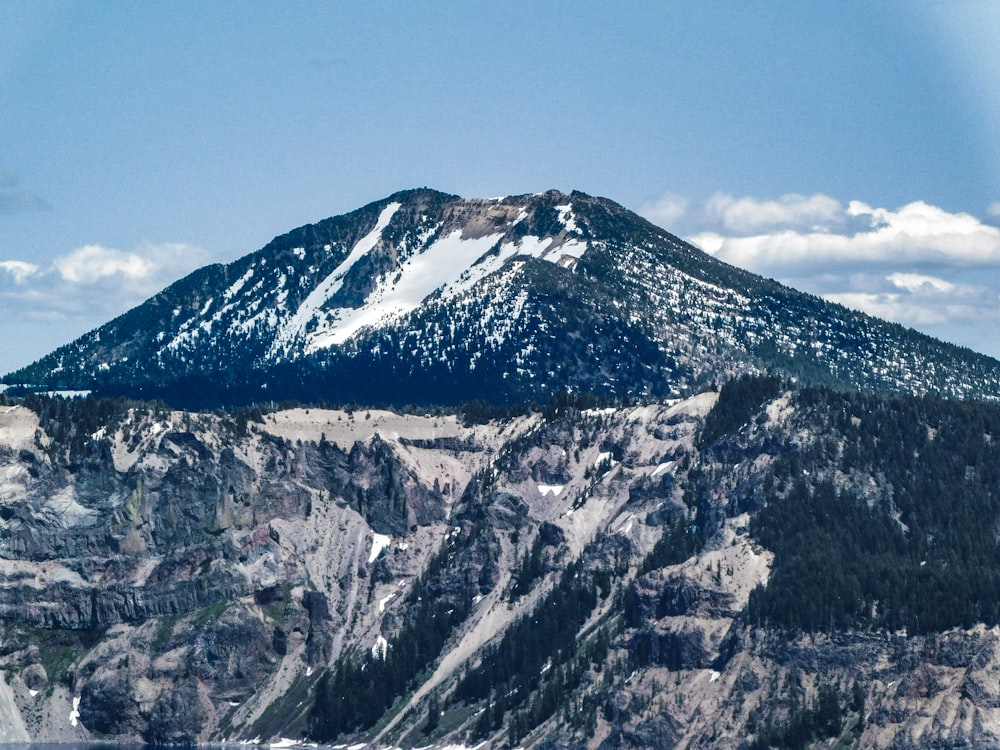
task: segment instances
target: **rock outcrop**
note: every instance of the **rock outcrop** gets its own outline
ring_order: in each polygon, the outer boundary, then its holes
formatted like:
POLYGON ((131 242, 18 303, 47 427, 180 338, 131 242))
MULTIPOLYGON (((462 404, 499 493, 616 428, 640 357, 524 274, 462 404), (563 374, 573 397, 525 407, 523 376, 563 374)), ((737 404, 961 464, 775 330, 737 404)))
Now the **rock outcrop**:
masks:
MULTIPOLYGON (((882 628, 793 630, 753 619, 751 604, 781 564, 760 541, 754 515, 780 492, 773 467, 824 437, 801 429, 790 393, 773 394, 747 419, 709 443, 705 435, 720 395, 710 391, 681 402, 597 410, 578 409, 465 425, 456 416, 290 409, 270 413, 192 414, 120 401, 80 438, 61 419, 86 423, 84 401, 60 416, 20 404, 0 407, 0 717, 6 741, 120 740, 164 745, 293 737, 401 747, 491 741, 551 748, 730 747, 839 739, 875 748, 1000 746, 1000 630, 984 625, 911 635, 882 628), (372 721, 362 705, 343 710, 353 693, 383 700, 372 721), (365 676, 342 693, 336 679, 346 673, 365 676)), ((839 469, 838 480, 879 503, 888 486, 839 469)))

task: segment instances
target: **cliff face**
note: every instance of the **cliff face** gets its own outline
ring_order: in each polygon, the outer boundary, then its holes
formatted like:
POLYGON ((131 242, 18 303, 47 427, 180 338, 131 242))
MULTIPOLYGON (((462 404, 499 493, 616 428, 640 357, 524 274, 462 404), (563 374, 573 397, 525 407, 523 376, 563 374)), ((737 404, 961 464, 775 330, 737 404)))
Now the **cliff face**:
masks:
POLYGON ((24 720, 15 737, 41 740, 109 736, 165 742, 244 736, 240 725, 257 720, 272 701, 345 650, 370 640, 382 614, 373 596, 376 589, 397 589, 420 570, 447 531, 446 516, 473 471, 486 461, 486 441, 498 440, 489 429, 461 430, 454 417, 428 418, 299 411, 270 414, 264 422, 143 407, 123 407, 80 441, 75 438, 80 413, 38 415, 20 404, 0 412, 1 614, 12 711, 24 720))
MULTIPOLYGON (((1000 633, 984 605, 982 622, 929 633, 885 627, 885 595, 847 626, 790 626, 761 593, 798 602, 788 582, 788 535, 761 513, 797 500, 802 483, 865 496, 870 511, 906 523, 912 544, 921 532, 887 463, 879 474, 851 454, 855 404, 833 406, 772 383, 742 400, 725 389, 677 402, 607 410, 554 402, 545 412, 473 425, 453 416, 299 409, 221 414, 184 413, 132 402, 30 401, 0 409, 0 739, 46 741, 109 738, 164 743, 285 737, 409 746, 482 741, 552 747, 734 747, 853 738, 868 747, 980 747, 1000 744, 1000 633)), ((926 435, 945 435, 946 424, 916 400, 926 435)), ((938 556, 914 559, 915 576, 945 559, 938 533, 938 556)), ((823 622, 844 616, 820 595, 814 604, 823 622)), ((832 569, 821 571, 831 601, 841 594, 832 569)), ((967 490, 976 471, 955 469, 967 490)), ((932 456, 933 440, 921 436, 923 457, 932 456)))

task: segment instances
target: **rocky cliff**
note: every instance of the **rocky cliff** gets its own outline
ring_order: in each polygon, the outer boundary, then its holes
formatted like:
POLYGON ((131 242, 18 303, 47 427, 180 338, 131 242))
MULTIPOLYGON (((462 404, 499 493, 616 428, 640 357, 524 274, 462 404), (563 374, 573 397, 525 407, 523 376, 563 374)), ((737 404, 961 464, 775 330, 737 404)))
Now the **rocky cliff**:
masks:
MULTIPOLYGON (((845 508, 860 497, 870 526, 886 519, 907 531, 896 559, 913 561, 899 588, 936 566, 950 590, 947 534, 936 532, 937 548, 917 547, 929 512, 907 504, 899 476, 920 476, 920 468, 868 463, 852 453, 863 419, 913 412, 924 462, 959 422, 954 408, 932 400, 886 401, 804 390, 770 380, 746 382, 678 401, 606 408, 565 397, 542 412, 473 424, 456 414, 307 409, 190 413, 138 402, 33 398, 0 406, 0 713, 5 741, 96 739, 181 743, 289 738, 405 747, 452 743, 562 747, 758 747, 842 742, 877 747, 975 747, 1000 745, 1000 630, 987 598, 971 583, 962 598, 978 607, 978 620, 925 628, 883 594, 848 615, 828 602, 847 597, 833 569, 796 577, 789 532, 764 513, 792 502, 818 511, 797 528, 835 528, 840 521, 820 513, 827 481, 845 508), (818 586, 816 624, 796 622, 796 587, 818 586)), ((936 471, 957 515, 966 494, 995 523, 986 464, 968 456, 961 467, 936 471)), ((979 409, 975 445, 990 452, 995 413, 979 409)), ((859 602, 873 584, 859 578, 859 602)))

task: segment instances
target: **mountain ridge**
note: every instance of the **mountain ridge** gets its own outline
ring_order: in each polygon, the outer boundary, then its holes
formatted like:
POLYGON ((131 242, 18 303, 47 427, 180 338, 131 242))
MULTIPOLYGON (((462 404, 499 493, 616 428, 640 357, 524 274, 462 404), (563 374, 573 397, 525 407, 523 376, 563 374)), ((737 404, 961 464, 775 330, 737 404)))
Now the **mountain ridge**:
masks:
POLYGON ((1000 361, 845 308, 721 262, 608 199, 558 191, 490 199, 466 199, 425 188, 400 191, 351 212, 293 229, 233 263, 202 267, 125 314, 5 378, 5 382, 93 389, 99 393, 167 397, 170 402, 198 406, 247 404, 263 400, 328 400, 333 402, 455 404, 458 397, 508 403, 530 400, 542 403, 561 391, 589 392, 614 399, 675 396, 742 373, 775 373, 814 383, 895 393, 935 393, 962 398, 1000 398, 1000 361), (388 369, 411 382, 409 401, 365 384, 388 369), (202 399, 184 403, 185 391, 199 390, 202 399), (631 374, 615 378, 614 368, 631 374))
POLYGON ((137 398, 62 398, 10 388, 0 396, 0 742, 115 741, 177 747, 203 743, 402 748, 511 747, 598 750, 803 747, 1000 747, 1000 405, 974 399, 997 399, 997 361, 828 303, 719 261, 606 199, 573 192, 471 200, 419 188, 292 231, 232 264, 207 266, 22 373, 137 398), (403 411, 354 406, 378 403, 416 405, 403 411))

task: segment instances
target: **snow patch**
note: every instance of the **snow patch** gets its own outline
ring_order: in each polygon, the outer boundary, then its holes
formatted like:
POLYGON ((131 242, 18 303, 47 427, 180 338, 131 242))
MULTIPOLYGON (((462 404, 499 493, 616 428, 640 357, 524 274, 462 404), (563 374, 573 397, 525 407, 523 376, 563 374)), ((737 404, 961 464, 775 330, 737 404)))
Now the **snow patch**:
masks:
POLYGON ((575 218, 572 209, 572 204, 555 206, 556 211, 559 213, 559 219, 567 232, 578 232, 579 230, 575 222, 575 218))
POLYGON ((538 491, 542 496, 550 494, 557 496, 564 490, 564 485, 556 485, 538 484, 538 491))
POLYGON ((226 301, 231 300, 253 276, 254 272, 254 268, 250 267, 245 273, 224 292, 223 297, 226 301))
POLYGON ((372 544, 368 560, 369 565, 374 562, 382 551, 391 544, 391 537, 387 535, 375 533, 373 536, 372 544))
POLYGON ((359 240, 345 259, 309 294, 289 320, 283 324, 276 337, 272 352, 289 344, 304 334, 307 324, 316 317, 322 305, 341 288, 345 276, 354 265, 358 261, 373 249, 381 238, 381 234, 401 205, 398 201, 387 205, 380 214, 374 228, 364 237, 359 240))
POLYGON ((650 474, 651 478, 657 477, 667 472, 672 470, 676 462, 672 461, 662 463, 658 464, 654 471, 650 474))
POLYGON ((607 407, 609 408, 597 409, 587 409, 582 411, 581 415, 585 417, 590 417, 609 416, 615 414, 618 410, 614 407, 607 407))
POLYGON ((81 699, 79 695, 73 698, 72 709, 69 715, 69 721, 72 727, 76 727, 80 716, 79 707, 81 699))
POLYGON ((363 327, 397 319, 416 308, 430 295, 438 290, 454 292, 468 287, 484 274, 467 272, 503 235, 497 234, 471 239, 464 239, 459 229, 436 241, 421 253, 413 255, 402 263, 395 273, 380 280, 363 305, 357 308, 342 308, 336 311, 329 322, 314 333, 306 347, 309 352, 344 343, 363 327))
POLYGON ((623 535, 627 535, 632 531, 633 525, 634 514, 630 514, 626 520, 615 530, 615 532, 623 535))

